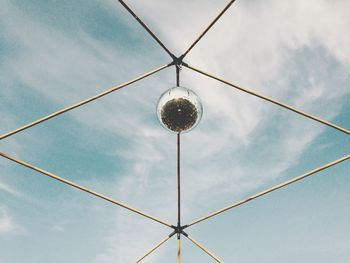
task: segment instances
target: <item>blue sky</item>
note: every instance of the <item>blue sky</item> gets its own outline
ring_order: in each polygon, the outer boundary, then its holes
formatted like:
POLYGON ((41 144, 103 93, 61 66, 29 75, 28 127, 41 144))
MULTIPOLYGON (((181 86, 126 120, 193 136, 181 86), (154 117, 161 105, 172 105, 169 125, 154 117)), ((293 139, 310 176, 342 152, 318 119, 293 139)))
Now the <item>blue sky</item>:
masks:
MULTIPOLYGON (((0 8, 0 134, 5 133, 31 121, 119 84, 169 62, 169 57, 115 0, 73 1, 1 0, 0 8)), ((186 59, 188 63, 238 84, 277 99, 344 127, 350 129, 350 36, 347 32, 350 21, 350 3, 345 0, 275 1, 240 0, 234 5, 191 52, 186 59)), ((0 150, 49 171, 168 221, 175 222, 176 214, 175 137, 158 124, 155 109, 158 97, 175 83, 174 69, 170 68, 89 104, 1 141, 0 150)), ((192 89, 202 98, 204 111, 202 120, 196 129, 183 136, 182 169, 183 197, 183 223, 189 222, 222 207, 348 154, 349 136, 245 94, 184 68, 181 73, 181 84, 192 89)), ((170 233, 167 228, 5 160, 0 158, 0 263, 82 262, 97 263, 132 262, 170 233)), ((349 161, 193 227, 187 232, 226 262, 327 262, 346 263, 350 261, 350 192, 349 161)), ((131 1, 127 1, 176 55, 181 54, 228 1, 131 1)), ((176 244, 174 238, 143 262, 176 262, 176 244)), ((183 262, 212 262, 210 258, 187 241, 183 240, 183 262)))

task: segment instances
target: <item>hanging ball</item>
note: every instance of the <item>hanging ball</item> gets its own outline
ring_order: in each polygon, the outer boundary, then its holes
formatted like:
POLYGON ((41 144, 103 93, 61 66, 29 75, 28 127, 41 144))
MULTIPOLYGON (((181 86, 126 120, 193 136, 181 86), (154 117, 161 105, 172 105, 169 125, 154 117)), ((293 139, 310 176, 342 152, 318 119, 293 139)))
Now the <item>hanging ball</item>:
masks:
POLYGON ((202 106, 198 96, 192 91, 186 88, 182 87, 175 87, 168 90, 162 94, 158 102, 157 109, 157 115, 159 120, 163 127, 170 131, 178 133, 188 132, 189 131, 196 127, 200 120, 202 115, 202 106))

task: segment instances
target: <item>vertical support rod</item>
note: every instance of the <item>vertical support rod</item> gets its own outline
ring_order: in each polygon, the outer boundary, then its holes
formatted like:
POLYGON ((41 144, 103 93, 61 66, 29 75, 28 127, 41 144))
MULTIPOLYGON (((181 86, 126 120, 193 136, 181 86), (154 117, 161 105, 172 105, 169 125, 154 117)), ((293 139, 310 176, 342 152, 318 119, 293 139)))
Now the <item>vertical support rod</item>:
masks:
MULTIPOLYGON (((180 200, 181 188, 180 182, 181 184, 180 171, 180 133, 178 133, 177 136, 177 194, 178 210, 178 214, 177 212, 178 218, 177 223, 177 227, 180 227, 181 225, 181 204, 180 200)), ((179 232, 177 236, 179 240, 180 238, 180 234, 179 232)))
MULTIPOLYGON (((181 226, 181 188, 180 181, 181 183, 180 174, 180 133, 178 133, 177 136, 177 197, 178 209, 177 207, 178 213, 177 212, 178 217, 177 222, 177 227, 180 228, 181 226)), ((177 64, 176 66, 175 64, 176 72, 176 86, 179 87, 180 85, 180 74, 181 66, 177 64)), ((180 241, 181 233, 177 233, 178 245, 178 262, 180 262, 180 241)))
POLYGON ((176 71, 176 85, 177 87, 180 86, 180 72, 181 68, 180 67, 182 66, 178 65, 175 65, 176 71))
POLYGON ((180 240, 179 238, 177 242, 178 244, 178 249, 177 253, 178 263, 181 263, 181 245, 180 240))

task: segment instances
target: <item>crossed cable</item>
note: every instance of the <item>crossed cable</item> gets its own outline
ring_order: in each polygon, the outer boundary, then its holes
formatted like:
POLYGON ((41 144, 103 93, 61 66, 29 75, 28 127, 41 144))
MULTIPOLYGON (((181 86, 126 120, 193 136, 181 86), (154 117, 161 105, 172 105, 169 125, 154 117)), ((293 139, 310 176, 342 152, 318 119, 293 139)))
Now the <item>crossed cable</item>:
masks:
MULTIPOLYGON (((176 70, 176 82, 178 87, 180 82, 180 69, 183 66, 203 75, 216 80, 236 89, 269 102, 293 112, 337 130, 350 136, 349 130, 284 103, 254 91, 245 88, 204 71, 188 64, 183 61, 188 54, 211 28, 231 6, 237 0, 231 0, 224 8, 181 56, 176 57, 149 28, 133 11, 123 0, 117 0, 121 4, 164 50, 171 58, 171 62, 152 70, 129 81, 110 88, 103 92, 72 105, 59 110, 0 136, 0 140, 7 138, 55 117, 84 105, 107 95, 127 86, 150 76, 162 70, 171 66, 175 66, 176 70)), ((177 136, 177 158, 178 194, 178 218, 177 225, 173 225, 167 222, 106 196, 85 187, 72 182, 7 154, 0 151, 0 156, 56 180, 60 182, 78 189, 128 210, 172 229, 170 234, 141 257, 135 261, 140 262, 175 235, 177 235, 178 242, 178 250, 177 255, 178 263, 181 262, 180 240, 180 236, 184 236, 206 253, 217 262, 224 262, 186 233, 184 230, 197 224, 234 208, 242 205, 262 196, 289 185, 329 168, 346 160, 350 159, 350 154, 342 157, 308 172, 270 188, 237 202, 235 202, 225 207, 193 221, 185 225, 180 225, 180 133, 177 136)))

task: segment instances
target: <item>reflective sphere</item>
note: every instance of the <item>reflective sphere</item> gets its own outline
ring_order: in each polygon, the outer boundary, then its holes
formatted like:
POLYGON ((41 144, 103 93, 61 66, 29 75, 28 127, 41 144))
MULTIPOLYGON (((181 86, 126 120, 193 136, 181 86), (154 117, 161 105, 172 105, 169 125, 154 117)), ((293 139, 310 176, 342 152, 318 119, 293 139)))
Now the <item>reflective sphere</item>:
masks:
POLYGON ((202 106, 198 96, 192 91, 186 88, 182 87, 175 87, 168 90, 162 94, 158 102, 157 108, 157 112, 158 118, 163 127, 170 131, 174 132, 179 133, 187 132, 193 129, 199 122, 201 118, 202 114, 202 106))

